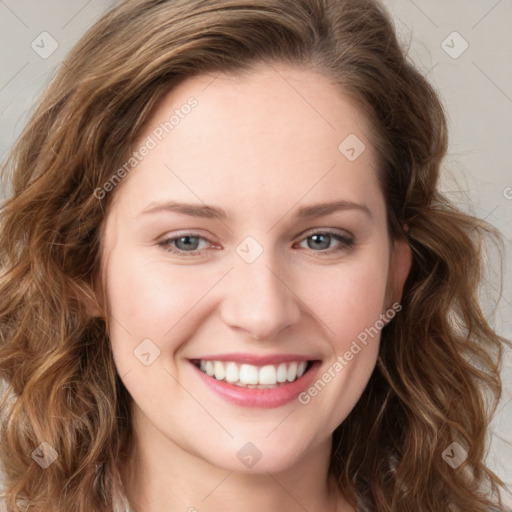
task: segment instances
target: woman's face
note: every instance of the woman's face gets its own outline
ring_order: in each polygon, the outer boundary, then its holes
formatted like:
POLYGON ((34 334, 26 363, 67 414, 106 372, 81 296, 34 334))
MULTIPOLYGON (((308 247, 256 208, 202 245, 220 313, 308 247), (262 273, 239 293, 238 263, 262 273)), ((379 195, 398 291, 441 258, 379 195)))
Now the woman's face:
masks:
POLYGON ((369 141, 369 126, 359 111, 324 77, 307 70, 277 65, 258 67, 253 73, 238 77, 225 75, 192 77, 171 91, 153 112, 134 148, 134 168, 114 192, 115 197, 107 216, 102 257, 111 328, 110 335, 116 367, 136 406, 134 419, 140 443, 159 447, 163 454, 178 449, 230 471, 277 471, 289 468, 317 450, 329 450, 332 431, 346 418, 362 393, 375 366, 383 317, 392 318, 408 268, 409 252, 401 244, 391 245, 387 231, 385 202, 377 180, 376 155, 369 141))

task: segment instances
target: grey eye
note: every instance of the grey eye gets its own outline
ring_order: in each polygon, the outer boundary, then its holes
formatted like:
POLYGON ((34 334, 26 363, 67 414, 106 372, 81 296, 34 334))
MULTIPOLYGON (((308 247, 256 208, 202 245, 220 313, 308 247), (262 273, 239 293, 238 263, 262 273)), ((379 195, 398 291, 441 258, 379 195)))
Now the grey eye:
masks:
POLYGON ((174 239, 175 246, 179 249, 187 251, 188 250, 197 250, 200 242, 200 238, 192 236, 183 236, 174 239))
POLYGON ((332 236, 328 234, 317 234, 309 236, 307 239, 308 241, 308 248, 313 249, 318 249, 323 250, 329 248, 332 236))

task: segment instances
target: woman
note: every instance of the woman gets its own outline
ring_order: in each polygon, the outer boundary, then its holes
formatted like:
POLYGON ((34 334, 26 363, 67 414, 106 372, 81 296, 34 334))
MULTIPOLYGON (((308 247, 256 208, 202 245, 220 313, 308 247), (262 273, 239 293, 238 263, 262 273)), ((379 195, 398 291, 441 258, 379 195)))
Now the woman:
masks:
POLYGON ((439 167, 447 147, 446 119, 435 91, 405 58, 384 7, 371 0, 220 0, 126 0, 106 14, 71 52, 4 166, 13 194, 1 210, 1 375, 11 387, 5 398, 0 451, 6 477, 7 509, 28 505, 36 511, 283 510, 387 511, 504 510, 499 497, 500 480, 484 465, 487 426, 501 389, 499 370, 504 340, 490 328, 476 300, 481 268, 480 238, 499 238, 490 226, 455 209, 438 190, 439 167))

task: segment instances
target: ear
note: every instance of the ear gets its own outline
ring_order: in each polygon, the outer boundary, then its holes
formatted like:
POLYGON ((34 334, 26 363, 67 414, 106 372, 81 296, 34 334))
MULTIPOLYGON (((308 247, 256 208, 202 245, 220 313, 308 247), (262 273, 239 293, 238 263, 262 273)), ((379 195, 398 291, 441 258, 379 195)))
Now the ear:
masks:
POLYGON ((403 239, 394 240, 391 252, 388 283, 386 306, 389 308, 393 304, 401 301, 404 286, 412 265, 412 252, 407 240, 408 239, 402 238, 403 239))

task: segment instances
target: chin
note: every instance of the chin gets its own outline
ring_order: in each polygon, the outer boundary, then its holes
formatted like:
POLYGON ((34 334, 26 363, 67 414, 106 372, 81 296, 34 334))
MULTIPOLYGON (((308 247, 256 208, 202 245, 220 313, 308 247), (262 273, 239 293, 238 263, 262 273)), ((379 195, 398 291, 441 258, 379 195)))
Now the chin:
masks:
MULTIPOLYGON (((248 437, 242 441, 238 437, 220 446, 220 450, 213 453, 198 454, 214 465, 227 471, 249 474, 279 473, 292 468, 301 462, 307 455, 311 448, 305 439, 296 439, 292 436, 285 436, 274 433, 270 435, 268 440, 264 438, 269 434, 265 433, 255 438, 248 437)), ((330 449, 330 437, 327 441, 330 449)))

